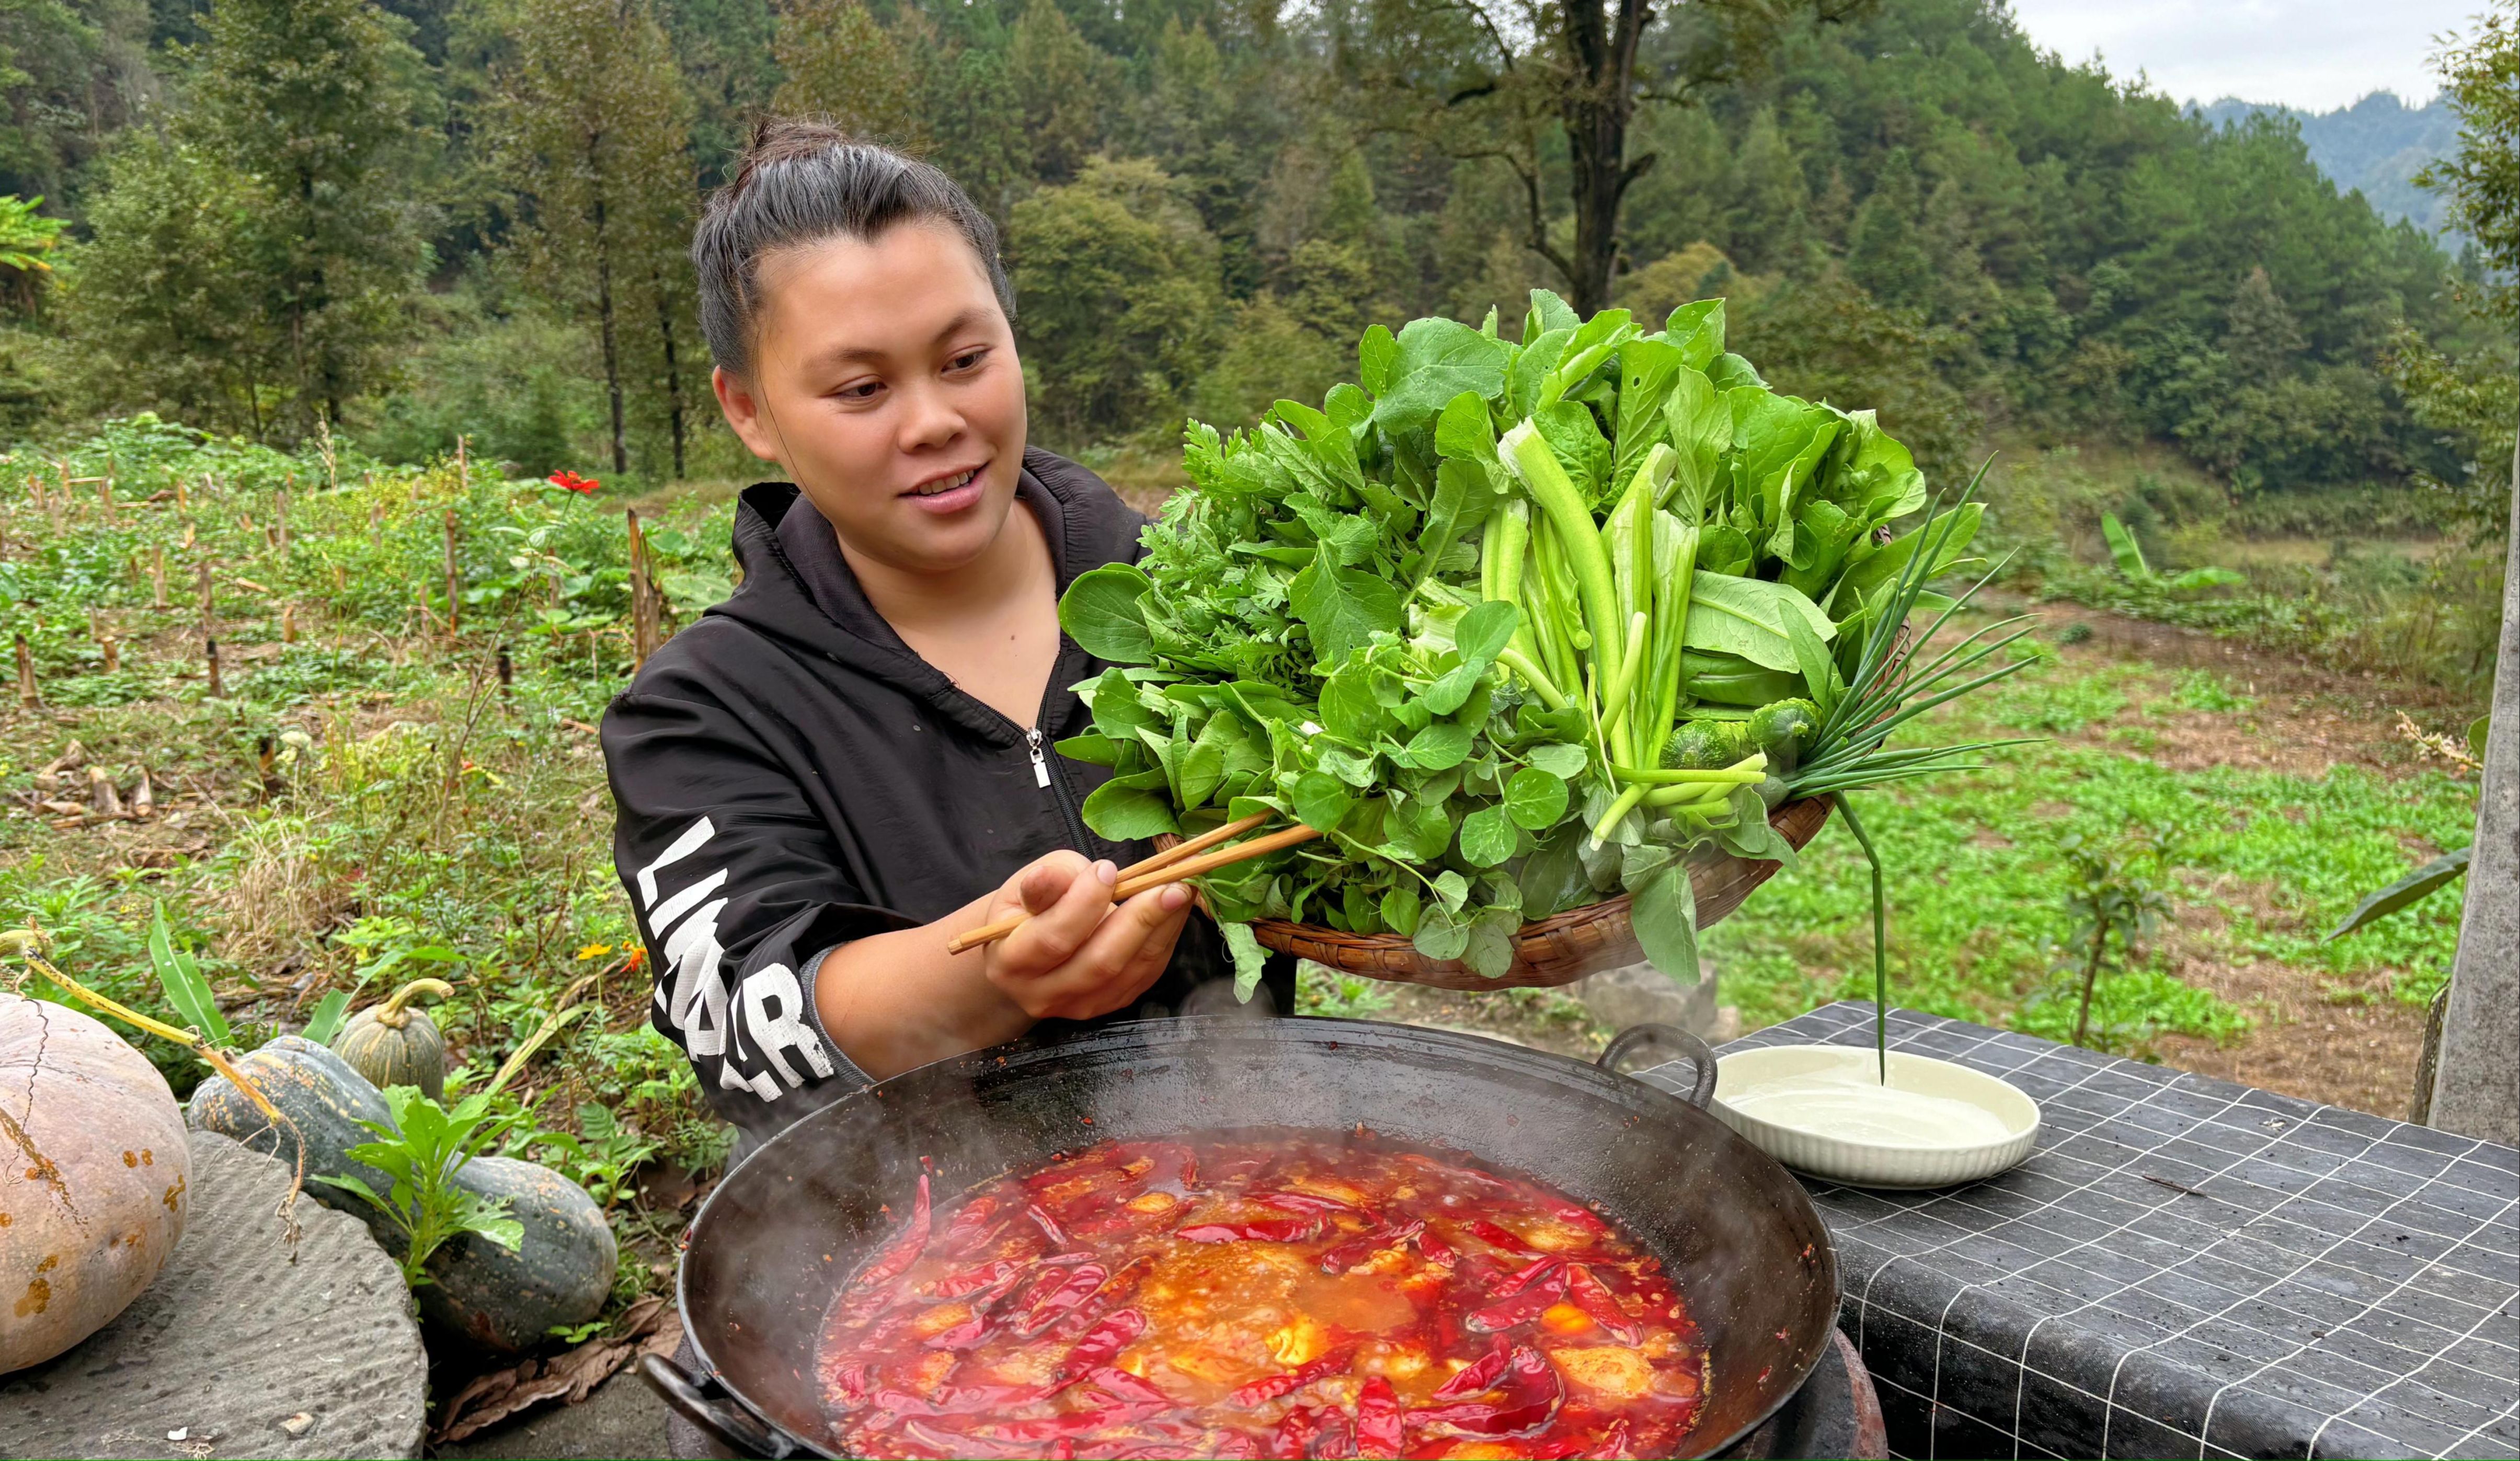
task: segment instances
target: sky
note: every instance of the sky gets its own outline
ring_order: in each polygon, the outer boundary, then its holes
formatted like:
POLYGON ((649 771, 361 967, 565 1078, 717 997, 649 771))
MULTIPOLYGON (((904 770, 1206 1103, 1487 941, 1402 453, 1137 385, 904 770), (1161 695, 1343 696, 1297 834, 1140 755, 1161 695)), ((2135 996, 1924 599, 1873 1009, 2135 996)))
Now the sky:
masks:
POLYGON ((2374 90, 2392 90, 2410 106, 2420 106, 2438 90, 2426 62, 2441 31, 2471 29, 2470 17, 2505 0, 2012 0, 2015 19, 2036 44, 2077 64, 2098 53, 2110 73, 2127 79, 2141 70, 2155 90, 2182 102, 2210 103, 2228 96, 2319 112, 2346 107, 2374 90))

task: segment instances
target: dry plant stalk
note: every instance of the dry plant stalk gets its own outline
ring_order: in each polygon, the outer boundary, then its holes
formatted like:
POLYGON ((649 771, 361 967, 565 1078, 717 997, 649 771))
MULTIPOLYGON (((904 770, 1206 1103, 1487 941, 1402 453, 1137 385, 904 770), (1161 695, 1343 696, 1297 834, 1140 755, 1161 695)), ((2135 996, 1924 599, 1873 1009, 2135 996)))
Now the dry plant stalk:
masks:
POLYGON ((165 569, 164 554, 162 545, 155 545, 153 549, 151 575, 153 594, 153 607, 161 610, 167 608, 165 569))
POLYGON ((2419 759, 2443 761, 2456 774, 2472 775, 2482 771, 2482 763, 2468 748, 2447 732, 2424 730, 2402 709, 2397 714, 2399 735, 2415 747, 2419 759))
POLYGON ((282 640, 284 643, 294 643, 298 638, 294 606, 292 602, 284 604, 281 619, 282 640))
POLYGON ((39 700, 28 642, 23 633, 20 632, 15 635, 15 646, 19 695, 22 706, 28 709, 36 708, 39 700))
POLYGON ((207 695, 211 698, 224 698, 224 693, 218 645, 215 637, 204 637, 204 648, 207 682, 207 695))
POLYGON ((460 615, 458 551, 459 536, 457 511, 450 507, 443 513, 444 542, 444 566, 447 603, 446 628, 448 636, 453 639, 458 633, 460 615))

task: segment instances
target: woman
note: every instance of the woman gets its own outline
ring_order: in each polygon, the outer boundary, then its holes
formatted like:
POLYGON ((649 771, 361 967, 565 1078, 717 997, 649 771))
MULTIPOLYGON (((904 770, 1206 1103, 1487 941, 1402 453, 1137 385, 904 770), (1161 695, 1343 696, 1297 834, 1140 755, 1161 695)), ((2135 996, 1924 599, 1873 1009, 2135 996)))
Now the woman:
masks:
MULTIPOLYGON (((1056 598, 1078 573, 1136 555, 1141 519, 1088 469, 1027 445, 1024 384, 1012 332, 1012 297, 991 223, 942 172, 814 122, 771 121, 708 206, 692 246, 718 400, 742 442, 788 476, 742 493, 734 535, 743 586, 653 655, 604 718, 603 740, 618 815, 614 853, 656 970, 654 1023, 689 1052, 713 1105, 740 1128, 738 1158, 794 1119, 874 1080, 1055 1023, 1175 1010, 1231 970, 1220 940, 1177 885, 1112 903, 1116 867, 1148 851, 1093 835, 1078 809, 1106 772, 1059 757, 1055 744, 1091 724, 1072 686, 1103 669, 1058 631, 1056 598), (949 939, 1020 909, 1032 917, 1005 941, 955 956, 949 939)), ((1275 1006, 1291 1003, 1291 971, 1272 968, 1275 1006)))

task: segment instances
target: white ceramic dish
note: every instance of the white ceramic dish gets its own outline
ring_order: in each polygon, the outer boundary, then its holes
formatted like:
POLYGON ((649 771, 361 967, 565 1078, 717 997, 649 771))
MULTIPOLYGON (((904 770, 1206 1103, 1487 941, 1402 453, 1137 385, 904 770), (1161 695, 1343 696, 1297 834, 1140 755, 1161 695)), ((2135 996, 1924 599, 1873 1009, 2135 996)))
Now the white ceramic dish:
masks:
POLYGON ((2031 1153, 2039 1133, 2040 1110, 2030 1096, 1999 1078, 1946 1061, 1897 1051, 1888 1056, 1889 1086, 1896 1091, 1958 1102, 1970 1111, 1944 1110, 1953 1120, 1936 1130, 1929 1122, 1903 1132, 1896 1122, 1872 1121, 1862 1111, 1864 1089, 1878 1090, 1876 1053, 1872 1048, 1839 1045, 1790 1045, 1739 1051, 1719 1059, 1717 1087, 1709 1108, 1719 1119, 1787 1167, 1826 1179, 1865 1187, 1932 1188, 1979 1180, 2014 1167, 2031 1153), (1845 1085, 1838 1110, 1778 1110, 1772 1084, 1795 1076, 1832 1091, 1845 1085), (1728 1097, 1770 1110, 1758 1115, 1732 1104, 1728 1097))

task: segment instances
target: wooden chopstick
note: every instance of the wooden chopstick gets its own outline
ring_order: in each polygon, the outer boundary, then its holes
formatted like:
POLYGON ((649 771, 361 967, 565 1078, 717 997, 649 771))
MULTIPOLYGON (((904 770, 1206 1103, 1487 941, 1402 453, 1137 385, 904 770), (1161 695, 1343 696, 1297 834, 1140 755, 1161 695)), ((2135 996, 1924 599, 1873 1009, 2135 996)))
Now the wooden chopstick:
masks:
POLYGON ((1270 814, 1265 811, 1228 823, 1160 851, 1120 870, 1117 877, 1124 881, 1155 870, 1197 855, 1218 844, 1255 829, 1268 819, 1270 814))
MULTIPOLYGON (((1189 858, 1119 880, 1110 895, 1115 904, 1152 888, 1205 874, 1216 869, 1305 842, 1321 835, 1313 827, 1298 825, 1229 847, 1189 858)), ((1002 940, 1022 924, 1031 915, 1020 913, 958 935, 947 945, 948 953, 958 953, 1002 940)))

